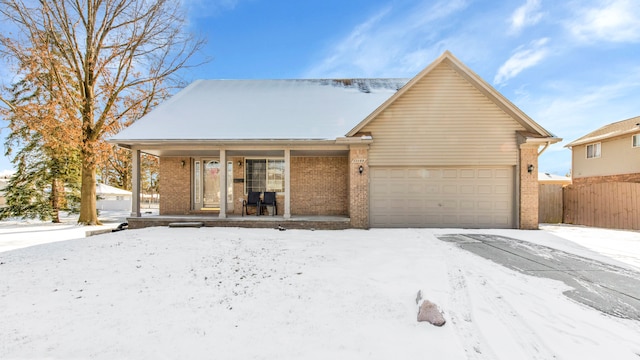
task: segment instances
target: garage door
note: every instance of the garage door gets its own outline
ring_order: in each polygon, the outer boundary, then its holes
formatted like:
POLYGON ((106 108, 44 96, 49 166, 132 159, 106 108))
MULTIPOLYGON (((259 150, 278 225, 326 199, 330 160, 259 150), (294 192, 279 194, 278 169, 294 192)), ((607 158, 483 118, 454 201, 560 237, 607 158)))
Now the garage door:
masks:
POLYGON ((514 224, 514 167, 480 168, 471 167, 455 168, 386 168, 370 167, 370 222, 372 227, 461 227, 484 228, 512 228, 514 224))

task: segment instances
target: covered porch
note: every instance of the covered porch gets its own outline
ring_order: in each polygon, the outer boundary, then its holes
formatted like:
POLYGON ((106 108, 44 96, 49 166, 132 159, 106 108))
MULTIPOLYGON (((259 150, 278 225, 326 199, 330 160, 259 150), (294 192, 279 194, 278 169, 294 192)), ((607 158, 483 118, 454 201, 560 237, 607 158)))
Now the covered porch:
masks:
POLYGON ((362 169, 363 161, 354 161, 353 155, 361 156, 362 150, 367 148, 370 139, 341 138, 334 140, 289 140, 199 141, 132 144, 132 212, 128 220, 130 228, 138 228, 150 226, 166 226, 172 223, 193 222, 208 226, 272 227, 319 229, 342 229, 352 227, 368 227, 368 224, 354 225, 352 212, 369 211, 360 205, 354 208, 353 199, 363 199, 362 188, 353 185, 367 181, 362 169), (152 154, 160 158, 160 210, 157 216, 140 216, 140 158, 142 153, 152 154), (276 192, 277 203, 275 216, 255 216, 256 208, 251 208, 250 215, 241 216, 246 210, 243 206, 249 191, 276 192))

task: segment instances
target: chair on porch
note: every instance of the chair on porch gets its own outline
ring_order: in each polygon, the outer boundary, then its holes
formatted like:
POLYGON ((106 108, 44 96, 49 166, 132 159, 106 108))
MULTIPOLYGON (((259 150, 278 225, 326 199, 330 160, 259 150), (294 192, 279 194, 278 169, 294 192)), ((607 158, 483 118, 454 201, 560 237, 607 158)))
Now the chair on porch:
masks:
POLYGON ((250 191, 248 194, 248 198, 245 200, 243 200, 243 207, 242 216, 246 215, 250 215, 248 213, 248 208, 251 207, 255 207, 256 209, 256 216, 260 214, 261 207, 260 194, 262 193, 258 192, 250 191))
POLYGON ((267 206, 271 206, 273 207, 273 211, 271 213, 272 216, 277 215, 277 213, 276 192, 264 192, 263 199, 261 202, 260 209, 269 207, 267 206))

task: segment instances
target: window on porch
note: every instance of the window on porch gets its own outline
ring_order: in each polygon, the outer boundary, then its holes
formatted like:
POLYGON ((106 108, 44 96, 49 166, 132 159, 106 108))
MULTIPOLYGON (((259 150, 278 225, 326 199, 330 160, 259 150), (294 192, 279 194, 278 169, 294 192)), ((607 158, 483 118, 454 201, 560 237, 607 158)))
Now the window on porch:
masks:
POLYGON ((245 159, 245 165, 245 194, 251 191, 258 192, 272 191, 275 192, 284 192, 284 174, 285 166, 284 159, 245 159))

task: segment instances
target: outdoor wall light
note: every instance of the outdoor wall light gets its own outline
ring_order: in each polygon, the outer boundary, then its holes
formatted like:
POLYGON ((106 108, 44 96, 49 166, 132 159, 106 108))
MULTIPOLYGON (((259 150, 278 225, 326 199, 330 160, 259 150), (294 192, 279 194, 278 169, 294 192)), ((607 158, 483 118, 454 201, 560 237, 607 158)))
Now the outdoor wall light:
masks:
POLYGON ((185 160, 182 160, 181 162, 181 166, 184 168, 186 163, 185 160))
POLYGON ((242 167, 242 161, 238 160, 237 165, 240 167, 242 167))
POLYGON ((364 170, 364 168, 361 164, 358 169, 359 173, 362 174, 364 170))
POLYGON ((534 165, 530 164, 529 164, 527 169, 528 171, 528 173, 532 173, 534 169, 534 165))

